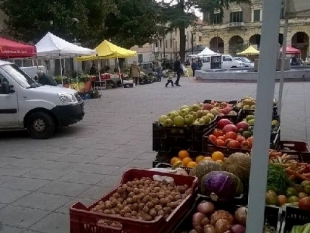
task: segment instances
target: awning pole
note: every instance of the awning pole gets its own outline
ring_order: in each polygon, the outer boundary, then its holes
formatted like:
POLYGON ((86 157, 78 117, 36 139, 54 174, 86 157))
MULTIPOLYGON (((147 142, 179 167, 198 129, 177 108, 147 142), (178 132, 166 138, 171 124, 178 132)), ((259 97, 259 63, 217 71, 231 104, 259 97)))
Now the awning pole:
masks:
POLYGON ((250 182, 249 191, 249 198, 246 233, 263 233, 264 219, 265 201, 267 178, 269 159, 268 155, 270 144, 271 125, 276 73, 276 65, 279 51, 278 42, 280 22, 280 15, 282 0, 264 0, 263 5, 263 17, 261 35, 260 57, 259 59, 257 83, 254 136, 253 152, 251 158, 250 182))
POLYGON ((288 14, 286 13, 288 4, 287 0, 286 0, 284 4, 285 20, 283 36, 283 41, 281 59, 281 63, 280 82, 279 86, 278 103, 278 114, 281 115, 282 107, 282 100, 284 84, 284 73, 285 65, 286 53, 287 41, 288 25, 289 17, 288 19, 288 14))

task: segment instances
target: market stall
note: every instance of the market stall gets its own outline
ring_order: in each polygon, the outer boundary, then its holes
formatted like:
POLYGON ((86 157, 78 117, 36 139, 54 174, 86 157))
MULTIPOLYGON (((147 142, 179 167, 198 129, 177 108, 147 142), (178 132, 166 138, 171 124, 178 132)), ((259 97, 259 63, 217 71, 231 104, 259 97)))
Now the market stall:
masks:
POLYGON ((252 46, 250 45, 248 48, 243 51, 239 53, 236 54, 238 55, 253 56, 257 56, 259 55, 259 51, 252 46))
MULTIPOLYGON (((302 52, 300 50, 290 46, 286 46, 286 52, 284 53, 291 55, 298 55, 302 52)), ((283 49, 283 48, 281 48, 280 51, 281 54, 283 49)))
POLYGON ((36 56, 36 47, 32 45, 25 44, 13 41, 0 37, 0 58, 5 59, 23 58, 32 57, 36 56))

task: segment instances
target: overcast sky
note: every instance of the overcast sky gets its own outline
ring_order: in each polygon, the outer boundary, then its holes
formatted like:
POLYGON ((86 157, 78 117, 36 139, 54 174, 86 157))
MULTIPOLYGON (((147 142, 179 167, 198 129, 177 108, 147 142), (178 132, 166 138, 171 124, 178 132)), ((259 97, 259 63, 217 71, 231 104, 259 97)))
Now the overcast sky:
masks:
MULTIPOLYGON (((194 9, 195 13, 198 17, 202 19, 202 14, 203 13, 199 12, 199 10, 194 9)), ((171 0, 164 0, 164 2, 170 2, 171 0)), ((159 2, 161 2, 161 0, 156 0, 159 2)), ((176 0, 174 0, 172 1, 176 2, 176 0)))

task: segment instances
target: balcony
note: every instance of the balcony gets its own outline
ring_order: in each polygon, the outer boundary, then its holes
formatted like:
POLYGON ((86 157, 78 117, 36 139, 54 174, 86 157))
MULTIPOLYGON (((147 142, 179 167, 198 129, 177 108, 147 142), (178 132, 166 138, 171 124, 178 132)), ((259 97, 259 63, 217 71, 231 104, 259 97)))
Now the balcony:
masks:
POLYGON ((227 26, 231 28, 237 27, 241 27, 244 26, 244 22, 231 22, 230 24, 229 22, 227 26))

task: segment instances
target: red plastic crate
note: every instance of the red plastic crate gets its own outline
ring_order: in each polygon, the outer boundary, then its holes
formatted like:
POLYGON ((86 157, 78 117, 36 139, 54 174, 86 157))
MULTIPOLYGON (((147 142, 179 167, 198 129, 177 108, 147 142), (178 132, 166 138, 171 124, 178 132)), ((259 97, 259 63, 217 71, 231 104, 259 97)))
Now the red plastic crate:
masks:
POLYGON ((143 177, 148 177, 153 179, 153 175, 159 175, 172 177, 176 185, 183 185, 187 184, 191 189, 191 194, 187 196, 177 208, 170 214, 168 218, 160 217, 155 220, 149 221, 143 221, 139 220, 91 212, 90 210, 97 205, 100 201, 104 201, 110 198, 116 190, 117 188, 113 190, 105 196, 87 208, 81 203, 79 202, 73 205, 70 209, 70 233, 140 233, 144 232, 153 233, 166 233, 171 231, 178 222, 180 218, 182 218, 191 207, 198 190, 198 179, 195 177, 179 175, 139 169, 131 169, 124 173, 120 185, 133 180, 136 178, 140 179, 143 177), (101 220, 106 220, 120 223, 122 226, 118 228, 104 225, 97 223, 101 220))
POLYGON ((291 153, 298 152, 298 153, 303 152, 309 152, 308 144, 306 142, 302 141, 280 141, 280 148, 281 152, 287 153, 291 153))

